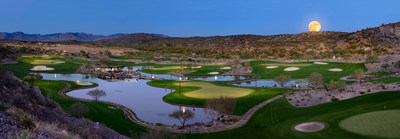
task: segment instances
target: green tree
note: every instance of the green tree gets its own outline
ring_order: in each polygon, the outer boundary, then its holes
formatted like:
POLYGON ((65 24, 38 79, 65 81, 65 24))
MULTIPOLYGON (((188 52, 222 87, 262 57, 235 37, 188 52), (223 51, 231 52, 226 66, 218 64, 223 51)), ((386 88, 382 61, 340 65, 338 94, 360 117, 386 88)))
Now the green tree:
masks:
POLYGON ((351 76, 356 79, 358 79, 361 84, 362 77, 363 79, 364 77, 364 73, 363 69, 356 69, 355 71, 351 76))
POLYGON ((33 83, 36 79, 37 81, 37 76, 32 75, 28 75, 24 77, 23 76, 23 81, 28 82, 29 85, 33 85, 33 83))
POLYGON ((338 90, 342 88, 345 87, 346 83, 343 81, 337 81, 331 80, 328 85, 329 89, 330 89, 335 93, 337 93, 337 89, 338 90))
POLYGON ((107 50, 104 52, 107 57, 110 58, 112 57, 112 53, 108 50, 107 50))
POLYGON ((250 63, 246 62, 245 65, 247 71, 251 70, 250 69, 250 63))

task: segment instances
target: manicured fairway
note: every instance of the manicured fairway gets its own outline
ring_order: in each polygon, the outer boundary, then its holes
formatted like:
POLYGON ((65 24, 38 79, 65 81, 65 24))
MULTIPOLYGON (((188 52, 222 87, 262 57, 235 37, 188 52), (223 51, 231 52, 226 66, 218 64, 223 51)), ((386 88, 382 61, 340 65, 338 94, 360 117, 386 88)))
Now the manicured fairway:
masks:
POLYGON ((400 78, 398 77, 389 77, 380 79, 372 80, 369 81, 373 82, 378 82, 381 83, 379 82, 389 83, 400 82, 400 78))
POLYGON ((383 137, 392 138, 400 138, 400 110, 390 110, 386 111, 380 111, 370 112, 358 115, 353 116, 344 120, 339 123, 340 127, 341 127, 351 132, 352 132, 364 135, 383 137))
POLYGON ((252 74, 260 75, 260 79, 272 79, 277 76, 283 75, 290 76, 294 79, 301 79, 305 78, 315 71, 323 75, 324 82, 328 82, 331 80, 338 80, 342 77, 350 75, 357 69, 362 69, 365 71, 367 70, 363 63, 334 63, 330 62, 327 64, 314 64, 314 62, 304 62, 290 63, 286 63, 267 61, 252 61, 250 63, 253 68, 252 74), (297 67, 300 69, 295 71, 284 71, 284 69, 289 67, 297 67), (329 69, 333 69, 338 68, 344 71, 337 72, 329 71, 329 69), (276 68, 265 68, 268 66, 279 66, 276 68))
POLYGON ((303 63, 272 63, 268 64, 263 64, 261 65, 270 66, 278 66, 293 67, 301 67, 310 66, 313 64, 303 63))
MULTIPOLYGON (((249 94, 254 91, 252 89, 240 88, 230 87, 222 86, 218 86, 210 83, 204 82, 181 82, 181 86, 193 86, 200 87, 200 89, 187 92, 184 95, 188 97, 197 98, 209 99, 213 98, 217 98, 221 96, 231 97, 233 98, 237 98, 245 96, 249 94)), ((177 85, 176 82, 175 85, 177 85)))
POLYGON ((253 115, 247 124, 242 127, 232 130, 214 133, 187 135, 188 138, 217 139, 223 138, 236 139, 252 139, 269 138, 273 139, 277 138, 288 139, 298 138, 311 139, 315 138, 330 139, 346 138, 350 139, 357 138, 376 138, 376 136, 371 136, 353 133, 346 130, 340 127, 339 122, 345 119, 356 115, 374 111, 379 111, 383 110, 386 104, 388 110, 392 109, 396 110, 400 109, 400 92, 378 92, 380 93, 369 94, 351 99, 304 108, 295 108, 288 103, 286 99, 282 98, 264 106, 253 115), (322 131, 311 133, 304 133, 292 130, 292 126, 305 122, 311 122, 314 121, 319 121, 327 123, 328 127, 322 131))
POLYGON ((383 76, 393 74, 396 72, 374 72, 372 73, 366 74, 368 75, 381 76, 383 76))
POLYGON ((223 70, 219 70, 216 68, 222 67, 229 66, 227 65, 205 65, 198 69, 196 69, 195 68, 196 72, 192 72, 192 73, 185 74, 185 76, 210 76, 209 72, 219 72, 219 74, 221 74, 225 72, 225 71, 229 71, 231 69, 223 70))
POLYGON ((85 62, 84 60, 76 59, 72 60, 74 61, 70 63, 58 63, 60 64, 52 63, 48 63, 51 61, 57 61, 58 58, 53 57, 50 59, 30 58, 24 57, 19 59, 19 63, 15 64, 10 64, 6 65, 8 68, 8 70, 13 72, 17 77, 21 78, 29 74, 31 68, 32 68, 38 64, 46 66, 52 68, 55 70, 47 71, 44 72, 59 73, 69 73, 76 72, 80 64, 74 62, 76 61, 85 62), (37 61, 39 62, 34 62, 37 61), (34 63, 36 64, 31 64, 34 63))

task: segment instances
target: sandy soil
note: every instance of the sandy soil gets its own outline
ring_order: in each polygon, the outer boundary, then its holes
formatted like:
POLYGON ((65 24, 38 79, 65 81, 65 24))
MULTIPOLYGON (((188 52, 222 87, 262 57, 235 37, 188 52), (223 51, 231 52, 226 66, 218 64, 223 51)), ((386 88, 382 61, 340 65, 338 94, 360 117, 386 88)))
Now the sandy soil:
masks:
POLYGON ((55 62, 52 63, 58 64, 65 63, 65 61, 57 61, 55 62))
POLYGON ((295 67, 287 67, 289 68, 285 68, 284 71, 296 71, 300 69, 301 68, 295 67))
POLYGON ((207 73, 213 75, 219 74, 219 72, 209 72, 211 73, 207 73))
POLYGON ((29 70, 36 71, 45 71, 54 70, 54 68, 52 68, 45 66, 41 65, 39 66, 35 66, 29 70))
POLYGON ((318 64, 325 65, 329 63, 321 62, 314 62, 314 64, 318 64))
POLYGON ((86 86, 92 85, 94 84, 90 82, 80 81, 75 82, 79 85, 86 86))
POLYGON ((306 123, 301 123, 295 126, 294 125, 294 130, 301 132, 315 132, 323 130, 325 128, 325 124, 321 122, 304 122, 306 123))
POLYGON ((220 69, 224 70, 233 69, 230 67, 223 67, 220 69))
POLYGON ((280 66, 268 66, 265 68, 270 69, 278 68, 280 66))
POLYGON ((342 69, 338 68, 334 68, 330 69, 327 70, 335 72, 339 72, 344 71, 342 69))

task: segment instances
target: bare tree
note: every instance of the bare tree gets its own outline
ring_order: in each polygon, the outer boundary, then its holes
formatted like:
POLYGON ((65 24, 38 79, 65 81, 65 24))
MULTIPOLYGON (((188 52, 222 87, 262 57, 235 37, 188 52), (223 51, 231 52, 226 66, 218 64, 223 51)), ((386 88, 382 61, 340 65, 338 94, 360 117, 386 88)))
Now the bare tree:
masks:
POLYGON ((70 113, 75 116, 80 117, 81 117, 90 111, 89 110, 84 103, 77 102, 73 104, 72 105, 70 108, 70 113))
POLYGON ((184 109, 182 110, 177 110, 169 114, 169 117, 179 120, 179 121, 182 125, 182 128, 184 128, 185 124, 186 121, 191 119, 194 118, 194 114, 193 112, 189 110, 184 109))
POLYGON ((311 85, 314 90, 315 94, 318 88, 323 82, 323 76, 321 74, 314 72, 315 73, 311 73, 306 79, 310 85, 311 85))
POLYGON ((291 78, 289 76, 281 75, 276 77, 273 79, 276 83, 277 83, 281 85, 283 88, 289 81, 290 83, 291 78))
POLYGON ((351 76, 354 78, 359 80, 359 81, 361 85, 361 79, 364 78, 364 73, 363 69, 356 69, 355 71, 351 76))
POLYGON ((228 115, 233 113, 236 105, 236 99, 228 97, 220 96, 219 98, 211 99, 207 100, 205 104, 206 109, 205 110, 204 108, 205 112, 213 122, 215 124, 215 119, 224 115, 228 115))
POLYGON ((94 98, 96 102, 97 101, 98 101, 99 98, 102 97, 106 96, 106 92, 103 90, 95 89, 97 90, 94 90, 90 91, 86 94, 94 98))

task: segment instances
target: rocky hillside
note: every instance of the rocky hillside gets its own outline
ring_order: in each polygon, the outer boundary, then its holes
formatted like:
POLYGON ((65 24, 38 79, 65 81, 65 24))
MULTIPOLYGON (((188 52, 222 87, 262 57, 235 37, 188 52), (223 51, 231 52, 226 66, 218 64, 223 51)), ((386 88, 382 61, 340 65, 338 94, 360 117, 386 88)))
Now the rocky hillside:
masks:
POLYGON ((238 55, 244 58, 263 57, 315 58, 324 57, 330 57, 334 55, 340 57, 363 56, 373 54, 379 55, 386 54, 395 54, 400 48, 400 22, 380 26, 380 27, 364 29, 360 31, 348 33, 344 32, 332 32, 328 31, 320 32, 307 32, 296 34, 287 34, 267 36, 253 35, 211 36, 213 37, 191 37, 187 38, 169 37, 159 37, 142 34, 144 36, 131 38, 127 36, 120 38, 95 41, 96 44, 108 46, 131 47, 146 51, 161 52, 171 52, 166 50, 173 48, 181 51, 176 53, 191 53, 195 55, 207 55, 206 53, 215 52, 214 56, 230 57, 233 55, 238 55))
POLYGON ((122 37, 126 35, 127 34, 114 34, 106 36, 102 35, 97 35, 82 33, 69 33, 71 32, 65 33, 59 33, 42 35, 38 34, 26 34, 22 32, 18 32, 10 33, 9 33, 4 32, 0 33, 0 39, 9 39, 16 40, 35 41, 64 41, 68 40, 85 41, 93 41, 103 39, 110 39, 122 37))
POLYGON ((12 73, 8 72, 0 65, 0 138, 11 138, 17 136, 22 136, 27 132, 27 138, 114 138, 123 139, 127 138, 119 134, 103 125, 96 126, 95 122, 89 120, 72 117, 65 113, 58 103, 49 98, 43 96, 39 88, 35 86, 31 86, 23 83, 16 78, 12 73))

